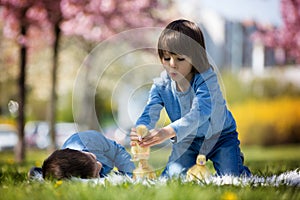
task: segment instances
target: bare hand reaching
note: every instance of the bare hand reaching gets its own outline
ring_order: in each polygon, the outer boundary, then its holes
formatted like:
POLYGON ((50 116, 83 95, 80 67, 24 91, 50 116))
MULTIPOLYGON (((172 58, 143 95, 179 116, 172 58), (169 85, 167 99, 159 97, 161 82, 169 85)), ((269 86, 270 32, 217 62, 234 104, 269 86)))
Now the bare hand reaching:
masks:
POLYGON ((135 145, 135 142, 139 142, 137 143, 142 147, 150 147, 163 142, 168 139, 172 138, 172 137, 176 136, 175 132, 172 127, 168 126, 167 126, 160 129, 153 129, 151 130, 149 135, 143 138, 142 139, 137 136, 135 128, 132 128, 131 131, 130 137, 131 141, 130 145, 133 146, 135 145))

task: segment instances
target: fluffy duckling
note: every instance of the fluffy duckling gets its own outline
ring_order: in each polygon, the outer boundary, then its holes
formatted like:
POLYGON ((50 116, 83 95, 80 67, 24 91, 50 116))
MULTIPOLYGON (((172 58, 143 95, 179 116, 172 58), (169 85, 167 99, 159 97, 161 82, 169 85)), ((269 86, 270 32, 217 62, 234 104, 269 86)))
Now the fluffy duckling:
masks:
POLYGON ((206 164, 206 156, 204 155, 199 154, 197 157, 196 162, 196 164, 190 168, 187 172, 186 178, 188 181, 199 180, 207 180, 211 177, 211 173, 208 168, 207 168, 205 164, 206 164))
MULTIPOLYGON (((132 161, 139 161, 141 159, 149 159, 150 149, 150 147, 140 147, 138 143, 136 141, 136 145, 131 147, 131 152, 133 156, 132 161)), ((144 125, 140 125, 136 127, 136 132, 140 140, 146 136, 147 136, 149 132, 146 126, 144 125)))
POLYGON ((133 170, 133 180, 136 180, 145 178, 152 179, 156 179, 156 175, 152 167, 149 165, 148 160, 144 159, 141 159, 138 164, 138 166, 137 168, 133 170))

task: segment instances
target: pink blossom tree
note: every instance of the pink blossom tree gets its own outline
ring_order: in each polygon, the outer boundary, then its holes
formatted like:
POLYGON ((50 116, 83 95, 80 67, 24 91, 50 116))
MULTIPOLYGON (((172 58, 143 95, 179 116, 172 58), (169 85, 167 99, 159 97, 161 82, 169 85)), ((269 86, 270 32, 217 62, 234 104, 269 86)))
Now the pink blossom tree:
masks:
POLYGON ((128 1, 116 0, 80 0, 76 1, 72 0, 61 0, 61 8, 64 19, 63 23, 61 25, 63 32, 67 35, 78 35, 88 40, 95 41, 100 41, 114 34, 128 29, 140 27, 158 25, 165 21, 157 14, 157 10, 165 9, 159 2, 158 0, 132 0, 128 1))
MULTIPOLYGON (((64 20, 61 26, 62 31, 67 35, 74 35, 82 37, 87 41, 90 41, 92 45, 88 45, 87 51, 91 51, 96 42, 102 41, 114 34, 133 28, 165 25, 170 20, 166 17, 168 12, 166 9, 172 8, 171 0, 170 2, 165 1, 166 4, 162 5, 156 0, 132 0, 128 1, 114 0, 81 0, 77 1, 67 0, 63 0, 61 5, 63 13, 64 20), (160 14, 164 12, 164 16, 160 14)), ((77 98, 76 101, 80 101, 79 106, 75 109, 79 110, 80 116, 77 116, 81 119, 75 120, 82 125, 91 129, 99 129, 99 118, 95 119, 94 114, 94 108, 89 105, 94 105, 94 99, 90 95, 90 91, 91 77, 93 73, 90 69, 93 67, 86 67, 85 78, 88 81, 81 82, 82 92, 82 98, 77 98)), ((139 40, 131 41, 138 38, 139 36, 135 34, 134 38, 128 39, 133 44, 139 40)), ((84 64, 89 66, 90 62, 87 59, 84 64)))
POLYGON ((4 19, 4 26, 3 28, 4 36, 14 39, 20 45, 19 56, 20 54, 19 63, 20 68, 18 82, 19 93, 19 97, 18 101, 19 103, 18 118, 17 117, 18 125, 18 142, 15 148, 15 158, 17 162, 23 161, 25 157, 24 127, 25 121, 25 113, 24 115, 26 96, 26 89, 25 85, 26 81, 26 66, 28 58, 28 51, 33 48, 35 45, 30 38, 33 38, 39 35, 40 32, 36 30, 42 30, 46 27, 42 26, 46 23, 40 23, 45 20, 45 16, 43 8, 39 1, 40 0, 0 0, 0 6, 2 7, 1 18, 4 19))
POLYGON ((61 34, 70 35, 75 35, 80 36, 91 42, 98 42, 105 39, 110 36, 121 31, 128 29, 146 26, 152 26, 161 24, 164 20, 160 18, 156 11, 164 7, 159 4, 158 0, 132 0, 128 1, 114 0, 65 0, 55 1, 55 5, 52 0, 43 0, 43 2, 48 14, 48 20, 51 24, 54 30, 53 47, 53 62, 52 81, 51 104, 50 127, 52 142, 53 146, 55 143, 54 125, 56 112, 56 76, 58 67, 57 63, 59 39, 61 34))
POLYGON ((286 56, 288 60, 292 58, 295 62, 300 63, 300 0, 281 0, 281 13, 283 22, 282 26, 278 27, 270 27, 266 28, 266 27, 260 29, 256 35, 266 46, 276 48, 280 48, 286 52, 286 56))
POLYGON ((163 9, 158 0, 132 0, 128 1, 114 0, 24 0, 0 0, 0 5, 3 9, 3 15, 1 16, 4 21, 5 27, 3 28, 5 36, 16 39, 20 46, 20 63, 19 86, 20 106, 18 118, 19 142, 16 149, 16 161, 22 161, 25 157, 24 130, 24 125, 25 121, 24 114, 26 94, 25 84, 26 80, 26 67, 28 52, 31 43, 38 38, 36 35, 43 35, 43 40, 46 38, 53 47, 53 57, 52 78, 50 126, 52 142, 53 146, 55 142, 54 126, 56 111, 56 79, 58 64, 59 42, 61 34, 82 36, 84 39, 96 42, 104 39, 114 34, 124 30, 138 27, 158 25, 164 21, 156 10, 163 9))

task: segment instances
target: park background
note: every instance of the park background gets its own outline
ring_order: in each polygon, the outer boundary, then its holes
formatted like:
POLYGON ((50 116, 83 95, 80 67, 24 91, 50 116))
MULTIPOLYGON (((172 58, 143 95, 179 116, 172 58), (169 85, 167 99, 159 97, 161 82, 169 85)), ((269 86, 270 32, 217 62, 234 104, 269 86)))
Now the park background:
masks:
MULTIPOLYGON (((135 28, 152 27, 163 27, 173 19, 185 18, 196 22, 204 32, 208 53, 218 70, 219 80, 229 108, 236 119, 242 148, 246 156, 246 160, 255 173, 264 175, 277 174, 289 170, 294 170, 299 167, 300 117, 300 24, 300 0, 257 0, 249 1, 227 0, 219 1, 199 0, 164 0, 122 1, 80 0, 76 1, 62 0, 57 1, 11 0, 0 0, 0 19, 0 116, 1 132, 14 132, 17 136, 12 148, 1 152, 1 185, 10 176, 5 174, 7 170, 17 177, 23 177, 30 165, 41 166, 41 162, 54 148, 59 148, 65 138, 78 129, 74 116, 74 89, 80 70, 88 66, 103 68, 96 59, 88 60, 89 56, 103 42, 118 34, 135 28), (12 165, 19 173, 8 170, 12 165)), ((100 130, 108 137, 128 147, 128 137, 129 131, 147 99, 149 83, 141 85, 141 80, 150 80, 159 74, 160 69, 148 70, 136 70, 130 81, 121 82, 120 92, 115 91, 124 75, 143 62, 158 62, 156 52, 147 50, 126 55, 109 65, 100 81, 98 76, 85 70, 86 78, 83 84, 83 94, 89 94, 89 86, 97 84, 96 93, 89 99, 81 99, 79 111, 84 119, 83 128, 100 130), (129 98, 127 91, 135 91, 129 98), (95 121, 94 111, 97 117, 95 121)), ((170 144, 165 144, 152 151, 153 165, 158 168, 163 166, 167 158, 167 153, 161 153, 169 150, 170 144)), ((158 127, 168 122, 167 116, 163 112, 158 127)), ((117 50, 111 51, 97 49, 111 55, 118 54, 117 50)), ((2 139, 1 144, 10 141, 2 139)), ((134 48, 135 40, 130 48, 134 48)))

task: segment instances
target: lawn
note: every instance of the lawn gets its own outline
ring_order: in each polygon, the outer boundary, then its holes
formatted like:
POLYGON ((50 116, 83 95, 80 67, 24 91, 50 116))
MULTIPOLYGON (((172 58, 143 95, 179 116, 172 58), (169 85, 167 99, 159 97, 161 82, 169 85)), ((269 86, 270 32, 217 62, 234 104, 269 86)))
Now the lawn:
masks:
MULTIPOLYGON (((166 181, 145 182, 133 183, 129 181, 120 181, 120 176, 117 182, 108 180, 96 181, 98 180, 84 181, 75 180, 67 181, 48 181, 44 182, 32 181, 27 180, 26 175, 29 168, 34 165, 40 166, 43 159, 50 153, 45 151, 36 151, 32 150, 28 151, 26 163, 18 165, 13 162, 13 152, 0 152, 0 193, 1 199, 44 199, 42 200, 52 199, 141 199, 145 200, 150 199, 225 199, 231 200, 244 199, 288 199, 286 200, 300 199, 299 189, 300 185, 289 185, 284 182, 276 182, 276 176, 278 179, 282 173, 294 171, 299 168, 300 160, 300 145, 294 146, 262 147, 244 147, 242 148, 246 158, 245 163, 252 171, 256 181, 250 181, 245 184, 241 184, 237 182, 222 184, 214 182, 208 183, 203 183, 187 182, 177 179, 166 181)), ((150 163, 160 172, 167 160, 167 157, 170 151, 167 149, 152 150, 150 163)), ((208 166, 213 171, 212 163, 208 162, 208 166)), ((296 174, 299 182, 299 173, 296 174)))

